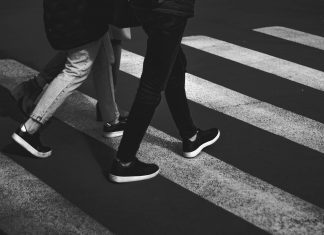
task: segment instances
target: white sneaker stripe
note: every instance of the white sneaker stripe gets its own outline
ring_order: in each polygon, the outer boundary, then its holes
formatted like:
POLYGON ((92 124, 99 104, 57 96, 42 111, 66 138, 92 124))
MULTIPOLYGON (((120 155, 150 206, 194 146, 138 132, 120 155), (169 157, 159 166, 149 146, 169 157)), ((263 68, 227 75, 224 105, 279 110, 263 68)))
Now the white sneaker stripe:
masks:
POLYGON ((158 175, 160 171, 159 169, 158 171, 149 175, 141 176, 119 176, 111 174, 109 176, 110 180, 111 180, 118 183, 125 183, 138 181, 150 179, 158 175))
POLYGON ((19 144, 35 157, 44 158, 46 158, 50 156, 52 152, 53 151, 43 152, 45 153, 41 152, 38 151, 27 142, 18 135, 15 133, 13 133, 12 138, 19 144))
POLYGON ((114 132, 104 132, 103 135, 104 137, 109 138, 118 137, 123 135, 123 131, 118 131, 114 132))

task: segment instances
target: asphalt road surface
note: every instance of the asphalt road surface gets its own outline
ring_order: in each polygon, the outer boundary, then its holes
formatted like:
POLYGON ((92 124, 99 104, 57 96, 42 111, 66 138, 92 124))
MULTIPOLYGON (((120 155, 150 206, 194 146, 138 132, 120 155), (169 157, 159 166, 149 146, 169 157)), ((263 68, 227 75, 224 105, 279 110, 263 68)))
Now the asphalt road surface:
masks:
MULTIPOLYGON (((95 122, 95 108, 96 99, 91 78, 65 102, 43 133, 44 142, 53 147, 53 155, 46 159, 35 159, 15 144, 10 137, 18 126, 20 117, 8 92, 16 84, 35 75, 55 53, 46 40, 43 27, 41 1, 26 1, 13 0, 0 3, 0 197, 0 234, 223 234, 324 234, 324 30, 324 2, 320 0, 245 1, 233 0, 209 0, 197 1, 195 18, 189 21, 182 43, 188 62, 186 88, 194 122, 202 129, 217 126, 222 132, 219 142, 208 148, 195 159, 184 159, 181 155, 181 141, 164 99, 157 110, 137 156, 144 161, 157 163, 161 168, 161 175, 151 180, 123 185, 113 184, 105 178, 121 138, 106 139, 101 136, 102 123, 95 122)), ((145 35, 140 28, 133 28, 132 33, 133 40, 125 42, 117 90, 117 101, 123 109, 129 110, 138 85, 145 48, 145 35)))

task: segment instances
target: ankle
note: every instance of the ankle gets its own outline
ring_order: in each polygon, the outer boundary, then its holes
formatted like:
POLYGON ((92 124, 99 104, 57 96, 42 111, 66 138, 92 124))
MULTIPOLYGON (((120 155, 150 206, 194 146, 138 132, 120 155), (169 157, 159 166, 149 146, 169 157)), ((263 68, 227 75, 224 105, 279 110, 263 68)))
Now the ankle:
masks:
POLYGON ((35 133, 40 129, 41 125, 40 123, 30 118, 21 126, 21 131, 26 132, 31 135, 35 133))

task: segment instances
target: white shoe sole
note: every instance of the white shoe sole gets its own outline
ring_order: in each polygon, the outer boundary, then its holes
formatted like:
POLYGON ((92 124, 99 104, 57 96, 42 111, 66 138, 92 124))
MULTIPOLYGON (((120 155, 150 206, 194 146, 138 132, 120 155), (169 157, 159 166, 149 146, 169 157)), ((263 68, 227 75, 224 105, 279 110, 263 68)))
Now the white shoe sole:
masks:
POLYGON ((118 137, 123 135, 123 131, 119 131, 115 132, 104 132, 103 135, 104 137, 109 138, 118 137))
POLYGON ((49 157, 52 153, 52 151, 44 152, 46 153, 40 152, 38 151, 34 148, 27 142, 25 140, 15 133, 13 133, 12 137, 15 142, 16 142, 30 153, 34 156, 40 158, 45 158, 49 157))
POLYGON ((119 183, 125 183, 132 182, 141 181, 153 178, 153 177, 157 176, 160 171, 160 168, 159 170, 153 173, 153 174, 142 176, 128 176, 126 177, 122 176, 118 176, 111 174, 109 174, 109 179, 114 182, 119 183))
POLYGON ((219 139, 220 135, 220 131, 219 131, 216 137, 213 139, 203 144, 195 150, 191 152, 183 152, 183 156, 187 158, 193 158, 197 156, 204 148, 213 144, 219 139))

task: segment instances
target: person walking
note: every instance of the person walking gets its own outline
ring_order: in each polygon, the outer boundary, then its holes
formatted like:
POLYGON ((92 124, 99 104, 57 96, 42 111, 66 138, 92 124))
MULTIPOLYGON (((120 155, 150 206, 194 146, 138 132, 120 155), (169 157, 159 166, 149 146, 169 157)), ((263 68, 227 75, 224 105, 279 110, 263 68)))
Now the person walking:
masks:
POLYGON ((49 85, 42 95, 35 108, 31 113, 27 121, 24 123, 13 133, 12 138, 20 145, 33 155, 37 157, 44 158, 50 156, 52 152, 51 148, 43 145, 40 139, 40 129, 53 115, 57 109, 71 93, 83 83, 92 69, 96 92, 98 97, 99 103, 103 105, 111 104, 110 110, 115 111, 107 113, 108 119, 120 124, 118 128, 122 132, 126 123, 118 122, 119 114, 114 98, 114 93, 113 82, 108 79, 112 79, 111 72, 108 68, 107 64, 111 63, 109 56, 109 37, 107 33, 109 20, 109 1, 101 0, 43 0, 45 30, 48 39, 53 48, 62 51, 66 57, 64 67, 61 71, 49 85))
POLYGON ((167 103, 180 134, 183 142, 183 153, 184 157, 191 158, 195 157, 206 147, 216 142, 220 136, 220 132, 216 127, 208 130, 201 130, 195 126, 192 120, 185 91, 185 75, 187 62, 185 55, 181 47, 181 41, 187 22, 188 18, 194 16, 194 0, 132 0, 131 3, 137 18, 140 22, 147 35, 147 46, 140 83, 132 106, 129 115, 125 130, 118 149, 116 157, 113 161, 109 174, 109 179, 114 182, 119 183, 123 183, 144 180, 155 177, 159 172, 159 167, 154 164, 145 163, 138 160, 136 154, 139 148, 141 142, 153 116, 155 110, 161 99, 161 93, 164 91, 167 103))
MULTIPOLYGON (((107 63, 108 74, 107 80, 110 84, 107 84, 107 95, 109 96, 104 104, 96 103, 96 115, 97 121, 104 121, 103 132, 103 137, 114 137, 122 135, 122 130, 119 130, 121 125, 115 120, 115 115, 108 115, 119 110, 119 122, 125 123, 127 120, 128 112, 116 107, 118 105, 114 102, 115 98, 118 72, 120 65, 122 46, 122 40, 131 40, 131 35, 130 28, 122 29, 109 25, 108 35, 105 35, 103 40, 107 41, 104 44, 105 50, 108 54, 107 57, 110 63, 107 63), (108 92, 112 89, 109 87, 114 87, 114 92, 108 92), (112 117, 114 119, 108 119, 112 117)), ((19 107, 25 115, 29 115, 35 107, 35 103, 46 85, 51 83, 62 71, 64 69, 67 58, 67 53, 64 51, 59 51, 54 56, 37 75, 30 79, 19 84, 13 89, 12 94, 18 103, 19 107)), ((101 74, 100 70, 97 72, 92 70, 92 74, 101 74)))

